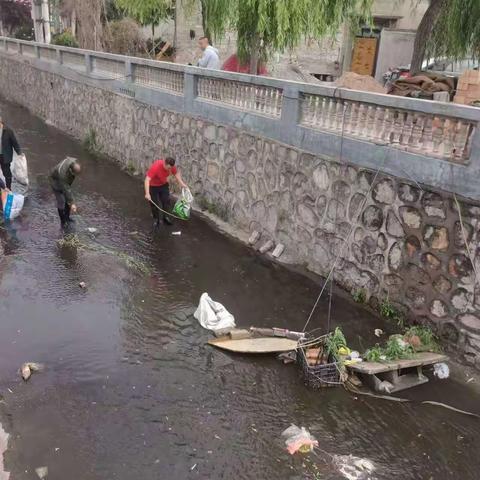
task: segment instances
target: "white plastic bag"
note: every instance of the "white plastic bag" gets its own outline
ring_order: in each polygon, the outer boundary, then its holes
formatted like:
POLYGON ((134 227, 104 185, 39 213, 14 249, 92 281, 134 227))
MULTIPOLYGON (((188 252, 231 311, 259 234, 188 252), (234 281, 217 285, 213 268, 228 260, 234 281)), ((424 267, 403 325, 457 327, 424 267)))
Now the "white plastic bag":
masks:
POLYGON ((11 167, 12 174, 16 181, 24 186, 28 186, 29 182, 28 175, 28 169, 26 156, 24 154, 18 155, 14 151, 13 159, 11 167))
POLYGON ((3 192, 2 197, 3 215, 6 220, 12 220, 19 216, 23 208, 24 204, 24 197, 23 195, 10 192, 3 192))
POLYGON ((282 432, 282 437, 285 438, 285 444, 289 453, 292 455, 299 451, 299 452, 303 453, 307 453, 311 451, 318 446, 318 442, 315 437, 310 434, 308 430, 303 427, 300 428, 294 424, 293 424, 282 432))
POLYGON ((193 202, 193 196, 188 188, 182 188, 182 197, 176 203, 174 207, 173 212, 182 219, 187 220, 190 216, 191 205, 193 202))
POLYGON ((207 293, 202 293, 198 307, 194 314, 194 316, 199 322, 203 328, 214 331, 226 329, 231 329, 235 328, 234 316, 227 311, 223 305, 212 300, 207 293))

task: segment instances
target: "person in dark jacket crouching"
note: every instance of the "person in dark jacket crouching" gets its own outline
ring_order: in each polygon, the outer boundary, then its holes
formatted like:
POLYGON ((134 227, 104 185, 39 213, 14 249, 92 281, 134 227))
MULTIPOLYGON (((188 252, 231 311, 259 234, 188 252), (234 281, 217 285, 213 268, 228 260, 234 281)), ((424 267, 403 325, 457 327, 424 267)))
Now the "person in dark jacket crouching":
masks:
POLYGON ((11 189, 12 181, 11 165, 13 158, 13 150, 19 155, 22 154, 20 146, 15 135, 14 131, 5 125, 1 117, 0 118, 0 167, 4 176, 7 189, 11 189))
POLYGON ((75 220, 70 218, 70 213, 75 214, 77 210, 72 192, 71 186, 76 177, 81 172, 81 167, 76 158, 67 157, 52 170, 50 177, 50 183, 56 199, 58 212, 60 219, 62 228, 64 228, 75 220))

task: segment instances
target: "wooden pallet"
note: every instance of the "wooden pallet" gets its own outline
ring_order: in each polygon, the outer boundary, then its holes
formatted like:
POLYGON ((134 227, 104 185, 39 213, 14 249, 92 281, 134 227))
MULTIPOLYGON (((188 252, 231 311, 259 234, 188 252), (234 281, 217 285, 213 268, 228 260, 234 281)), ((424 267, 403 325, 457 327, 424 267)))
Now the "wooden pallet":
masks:
POLYGON ((392 393, 407 389, 428 382, 428 378, 423 373, 423 367, 447 361, 448 357, 444 355, 430 352, 420 352, 415 354, 412 358, 387 362, 362 362, 348 366, 347 368, 357 374, 363 382, 375 391, 385 393, 392 393), (393 387, 387 392, 385 391, 383 382, 389 382, 393 387))

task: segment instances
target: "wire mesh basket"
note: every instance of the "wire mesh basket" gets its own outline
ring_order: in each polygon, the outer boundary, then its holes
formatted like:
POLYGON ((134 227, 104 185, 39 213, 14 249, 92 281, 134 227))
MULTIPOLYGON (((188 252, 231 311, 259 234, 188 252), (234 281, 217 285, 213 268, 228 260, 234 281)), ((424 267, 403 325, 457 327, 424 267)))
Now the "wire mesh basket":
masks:
POLYGON ((315 365, 310 365, 308 361, 305 347, 299 347, 297 354, 297 362, 301 368, 303 378, 305 385, 311 388, 316 389, 327 387, 335 387, 341 385, 340 370, 337 362, 315 365))

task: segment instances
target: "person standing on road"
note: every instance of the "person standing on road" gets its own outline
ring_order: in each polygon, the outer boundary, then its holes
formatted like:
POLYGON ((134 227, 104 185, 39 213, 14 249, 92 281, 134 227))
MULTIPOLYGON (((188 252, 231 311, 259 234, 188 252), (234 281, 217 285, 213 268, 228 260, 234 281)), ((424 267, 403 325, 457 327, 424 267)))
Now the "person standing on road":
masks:
POLYGON ((52 170, 50 177, 50 183, 56 199, 57 206, 62 228, 64 228, 74 221, 70 216, 71 213, 75 214, 77 210, 71 188, 71 186, 76 177, 81 172, 81 167, 76 158, 67 157, 52 170))
POLYGON ((168 214, 170 203, 170 193, 168 180, 170 176, 174 176, 178 184, 183 188, 188 188, 182 178, 180 173, 175 165, 176 161, 172 157, 156 160, 151 166, 146 175, 144 184, 145 192, 145 199, 150 202, 151 209, 154 222, 154 229, 160 228, 160 213, 159 206, 163 211, 163 220, 165 224, 172 225, 172 221, 168 214))
POLYGON ((15 135, 14 131, 5 125, 2 118, 0 116, 0 165, 5 181, 6 187, 11 190, 12 180, 11 164, 13 159, 13 150, 19 155, 22 154, 20 146, 15 135))
POLYGON ((198 61, 196 66, 209 69, 220 70, 220 61, 218 53, 218 50, 210 45, 208 37, 201 37, 198 42, 200 48, 203 52, 202 57, 198 61))

